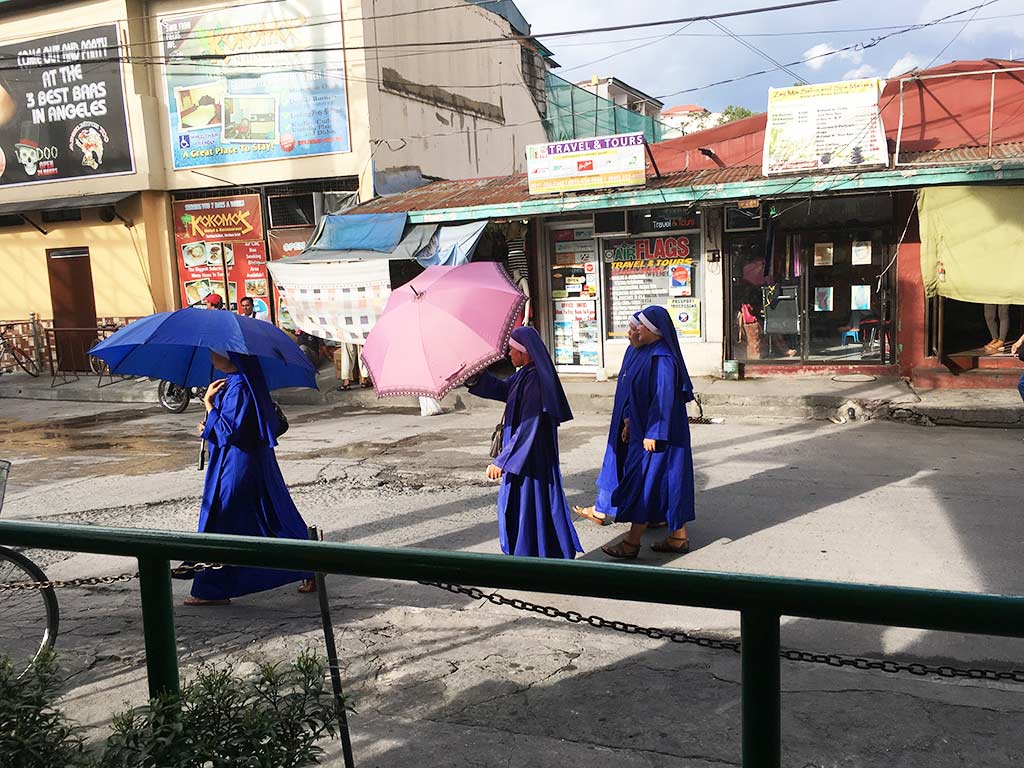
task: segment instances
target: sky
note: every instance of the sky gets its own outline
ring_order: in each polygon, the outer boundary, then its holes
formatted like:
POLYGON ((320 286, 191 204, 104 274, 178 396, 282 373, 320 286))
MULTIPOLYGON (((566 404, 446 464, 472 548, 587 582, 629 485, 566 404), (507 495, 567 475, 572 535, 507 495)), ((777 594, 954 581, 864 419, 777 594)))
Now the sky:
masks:
MULTIPOLYGON (((811 83, 868 77, 892 77, 920 67, 967 59, 1024 57, 1024 0, 925 0, 921 2, 880 2, 876 0, 840 0, 829 4, 721 20, 726 29, 783 64, 810 59, 789 69, 707 88, 711 83, 777 67, 708 21, 640 29, 590 35, 541 39, 561 66, 554 73, 571 81, 588 80, 592 75, 613 76, 666 103, 666 107, 694 103, 716 112, 732 104, 762 112, 766 107, 768 87, 786 87, 798 82, 796 75, 811 83), (876 40, 882 36, 971 8, 945 22, 876 40)), ((676 18, 782 4, 791 0, 573 0, 514 0, 537 34, 676 18)))

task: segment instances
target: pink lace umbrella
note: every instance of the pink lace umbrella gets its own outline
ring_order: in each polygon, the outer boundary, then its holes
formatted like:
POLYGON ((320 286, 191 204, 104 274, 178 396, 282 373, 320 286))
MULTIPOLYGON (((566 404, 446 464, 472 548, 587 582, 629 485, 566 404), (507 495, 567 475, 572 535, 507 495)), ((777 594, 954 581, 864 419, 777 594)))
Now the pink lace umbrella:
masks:
POLYGON ((441 399, 449 392, 505 355, 510 335, 521 314, 527 298, 514 285, 506 270, 499 263, 477 262, 454 267, 433 266, 411 281, 393 291, 382 314, 367 338, 363 355, 378 397, 414 395, 441 399))

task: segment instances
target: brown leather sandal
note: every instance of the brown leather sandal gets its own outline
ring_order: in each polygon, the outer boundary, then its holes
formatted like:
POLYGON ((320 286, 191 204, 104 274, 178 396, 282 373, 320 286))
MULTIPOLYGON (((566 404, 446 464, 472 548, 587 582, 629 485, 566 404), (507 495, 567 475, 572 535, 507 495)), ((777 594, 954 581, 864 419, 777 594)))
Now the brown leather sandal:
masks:
POLYGON ((583 507, 575 506, 572 510, 575 514, 590 521, 599 526, 604 526, 609 524, 613 521, 607 516, 601 517, 597 517, 595 507, 583 507))
POLYGON ((664 539, 652 545, 651 549, 656 552, 674 554, 686 554, 690 551, 689 546, 688 537, 674 537, 670 535, 664 539), (677 545, 672 544, 671 542, 682 542, 677 545))
POLYGON ((612 545, 605 545, 601 548, 604 553, 609 556, 618 559, 636 559, 641 548, 641 544, 633 544, 625 540, 621 540, 618 544, 612 545))

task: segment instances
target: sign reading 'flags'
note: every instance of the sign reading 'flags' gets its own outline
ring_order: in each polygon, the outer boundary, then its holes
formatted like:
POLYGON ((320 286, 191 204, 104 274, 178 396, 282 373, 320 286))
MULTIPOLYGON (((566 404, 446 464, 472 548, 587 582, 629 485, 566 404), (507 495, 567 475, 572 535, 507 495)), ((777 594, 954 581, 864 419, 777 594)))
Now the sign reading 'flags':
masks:
POLYGON ((865 79, 769 90, 767 123, 763 154, 763 174, 769 175, 812 171, 837 168, 855 168, 888 165, 888 151, 878 103, 883 83, 879 78, 865 79))

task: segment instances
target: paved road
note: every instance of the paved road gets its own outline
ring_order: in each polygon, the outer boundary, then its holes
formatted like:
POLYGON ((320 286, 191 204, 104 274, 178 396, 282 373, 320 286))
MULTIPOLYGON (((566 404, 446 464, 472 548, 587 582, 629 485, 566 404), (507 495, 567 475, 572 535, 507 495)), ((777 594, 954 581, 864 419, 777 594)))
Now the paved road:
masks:
MULTIPOLYGON (((738 764, 739 668, 733 656, 553 622, 414 585, 334 577, 330 588, 349 690, 360 713, 352 721, 360 765, 533 766, 585 761, 595 766, 704 766, 738 764)), ((1019 431, 924 428, 885 423, 836 425, 813 421, 733 421, 694 428, 699 507, 690 556, 667 559, 645 549, 641 562, 676 567, 1021 594, 1024 574, 1018 565, 1024 522, 1020 514, 1019 431)), ((374 545, 496 552, 495 489, 482 475, 494 410, 471 408, 424 420, 415 412, 295 408, 279 456, 301 512, 334 540, 374 545)), ((4 517, 194 530, 202 479, 195 466, 197 409, 174 417, 150 408, 3 400, 0 404, 0 455, 15 459, 4 517)), ((1024 738, 1019 729, 1024 687, 955 683, 788 665, 783 665, 785 764, 798 766, 1005 765, 1024 759, 1024 738)), ((134 584, 63 592, 61 648, 76 713, 89 724, 102 725, 120 702, 144 696, 138 600, 134 584)), ((315 601, 287 590, 242 599, 227 609, 178 608, 179 645, 185 662, 286 654, 318 641, 315 601)), ((1020 665, 1024 642, 790 619, 783 627, 783 644, 821 650, 1008 668, 1020 665)), ((546 602, 614 618, 725 635, 737 634, 738 617, 731 613, 565 597, 539 598, 546 602)), ((572 503, 590 500, 606 426, 602 415, 584 413, 561 432, 563 472, 572 503)), ((116 558, 34 552, 53 577, 115 573, 133 566, 116 558)), ((589 559, 603 559, 598 547, 623 531, 576 523, 589 559)))

